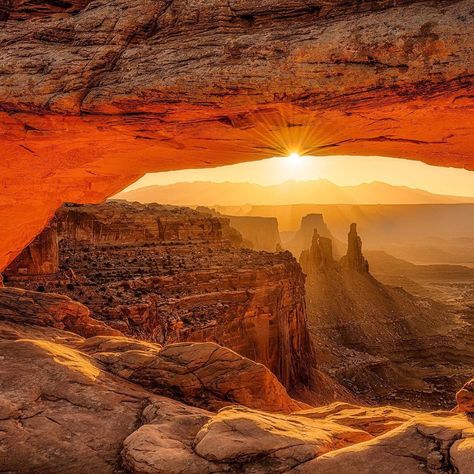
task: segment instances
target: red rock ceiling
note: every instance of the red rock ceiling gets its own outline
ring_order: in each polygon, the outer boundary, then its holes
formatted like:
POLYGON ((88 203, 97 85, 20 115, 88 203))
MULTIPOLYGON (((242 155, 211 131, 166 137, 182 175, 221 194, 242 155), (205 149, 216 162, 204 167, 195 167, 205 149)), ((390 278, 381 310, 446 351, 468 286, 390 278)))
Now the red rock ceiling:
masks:
POLYGON ((46 2, 38 9, 35 2, 0 0, 0 269, 4 266, 33 238, 63 201, 94 202, 111 195, 147 172, 226 164, 284 154, 300 139, 305 152, 316 154, 382 155, 420 160, 431 164, 474 169, 474 7, 471 0, 426 2, 377 0, 372 2, 297 0, 111 0, 46 2))

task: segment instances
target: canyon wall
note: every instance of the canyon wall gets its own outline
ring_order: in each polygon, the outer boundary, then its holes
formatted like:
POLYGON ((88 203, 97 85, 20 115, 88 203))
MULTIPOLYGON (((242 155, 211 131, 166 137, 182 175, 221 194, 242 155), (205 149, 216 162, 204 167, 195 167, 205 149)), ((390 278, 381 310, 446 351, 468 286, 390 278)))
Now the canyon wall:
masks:
POLYGON ((267 366, 287 386, 307 384, 312 363, 312 353, 307 332, 303 274, 296 260, 288 253, 268 253, 239 248, 240 243, 224 238, 235 233, 229 232, 228 219, 211 216, 184 208, 172 208, 155 204, 144 205, 121 202, 109 202, 102 205, 68 205, 60 209, 56 216, 58 235, 59 270, 55 276, 15 274, 20 262, 32 254, 28 247, 6 271, 7 284, 65 294, 87 306, 94 317, 122 333, 161 343, 181 341, 215 341, 267 366))
POLYGON ((281 248, 281 242, 278 227, 278 222, 276 218, 263 217, 231 216, 227 216, 230 222, 230 225, 239 231, 244 239, 250 242, 255 250, 263 250, 271 252, 274 252, 281 248))
POLYGON ((58 241, 57 222, 54 218, 43 231, 35 238, 31 244, 24 249, 4 272, 5 277, 12 276, 19 278, 23 276, 27 277, 37 275, 55 275, 59 270, 59 252, 58 241))

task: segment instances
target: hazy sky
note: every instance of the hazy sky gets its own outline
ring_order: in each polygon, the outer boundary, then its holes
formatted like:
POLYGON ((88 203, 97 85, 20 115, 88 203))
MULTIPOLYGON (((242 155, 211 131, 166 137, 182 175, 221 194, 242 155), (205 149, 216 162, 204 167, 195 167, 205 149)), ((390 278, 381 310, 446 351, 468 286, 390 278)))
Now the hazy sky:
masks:
POLYGON ((242 163, 235 165, 204 169, 196 169, 148 174, 132 185, 126 190, 157 184, 161 185, 179 182, 207 181, 220 182, 247 182, 265 185, 276 184, 289 180, 305 180, 326 179, 340 185, 355 185, 363 182, 380 181, 395 185, 402 185, 426 190, 434 193, 464 196, 474 196, 474 172, 459 169, 430 166, 416 161, 378 157, 332 156, 330 157, 301 157, 273 158, 261 161, 242 163))

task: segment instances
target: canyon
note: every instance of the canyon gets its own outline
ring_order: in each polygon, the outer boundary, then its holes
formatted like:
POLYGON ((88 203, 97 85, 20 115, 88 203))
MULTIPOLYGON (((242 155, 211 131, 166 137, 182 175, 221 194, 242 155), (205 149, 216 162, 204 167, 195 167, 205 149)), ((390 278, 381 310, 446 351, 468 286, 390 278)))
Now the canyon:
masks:
MULTIPOLYGON (((472 466, 472 446, 474 398, 473 383, 468 383, 458 391, 456 410, 428 413, 385 406, 366 407, 340 402, 317 408, 308 407, 288 396, 284 388, 265 367, 213 343, 176 343, 163 346, 117 335, 91 335, 86 338, 56 327, 58 313, 51 313, 51 319, 38 321, 33 313, 21 321, 13 316, 23 308, 25 299, 42 311, 62 297, 31 291, 5 288, 0 290, 0 301, 9 293, 8 314, 0 308, 0 349, 1 361, 0 396, 1 468, 10 472, 139 473, 165 472, 208 473, 222 471, 237 473, 289 472, 293 473, 316 472, 332 474, 342 469, 367 474, 382 472, 470 474, 472 466)), ((82 323, 79 318, 71 325, 80 330, 82 323)))
POLYGON ((472 382, 464 384, 473 364, 464 326, 440 304, 418 299, 401 290, 383 285, 370 274, 355 223, 348 232, 346 253, 338 262, 333 255, 331 235, 322 216, 309 216, 304 232, 317 223, 329 238, 314 232, 310 248, 301 252, 300 265, 288 251, 275 253, 245 249, 245 242, 226 217, 172 206, 111 201, 98 205, 64 205, 42 233, 4 271, 5 287, 0 288, 0 417, 2 468, 15 472, 59 471, 148 474, 155 473, 251 472, 332 473, 357 466, 357 472, 455 473, 470 474, 474 408, 472 382))
MULTIPOLYGON (((465 381, 474 361, 472 312, 429 294, 411 294, 411 288, 383 284, 372 275, 355 223, 350 226, 346 244, 336 241, 320 213, 304 216, 300 230, 287 245, 294 255, 300 254, 299 263, 288 251, 268 252, 245 248, 246 240, 231 225, 233 219, 205 208, 194 209, 111 200, 100 205, 67 205, 62 207, 48 226, 12 263, 4 272, 5 285, 32 291, 62 294, 87 307, 87 317, 108 329, 110 334, 121 334, 160 344, 213 341, 269 368, 292 395, 310 404, 337 401, 389 404, 420 409, 449 408, 456 392, 465 381)), ((254 233, 265 235, 266 219, 253 218, 254 233)), ((392 268, 376 259, 379 271, 392 268)), ((469 295, 463 305, 469 306, 469 295)))
MULTIPOLYGON (((321 235, 315 229, 310 249, 301 252, 300 263, 307 277, 306 290, 308 321, 316 356, 320 369, 344 385, 352 392, 369 403, 392 403, 399 406, 424 408, 450 408, 452 398, 471 370, 474 359, 473 345, 474 335, 472 312, 442 301, 429 298, 426 294, 415 296, 399 286, 384 285, 370 273, 370 265, 362 253, 362 241, 357 232, 356 224, 352 224, 348 233, 346 254, 339 260, 334 257, 331 238, 321 235)), ((386 266, 379 263, 379 268, 389 269, 390 265, 386 266)), ((464 305, 468 305, 468 294, 464 305)))
POLYGON ((67 205, 60 209, 47 229, 13 261, 4 273, 5 285, 66 295, 90 308, 91 316, 123 334, 162 344, 181 341, 214 341, 267 366, 285 385, 295 390, 308 385, 311 376, 312 354, 306 324, 304 276, 296 260, 288 253, 259 252, 239 247, 242 240, 239 233, 230 227, 228 219, 200 213, 187 208, 172 208, 155 204, 144 205, 112 201, 99 205, 67 205))
POLYGON ((473 292, 468 265, 472 264, 474 204, 407 206, 286 206, 280 214, 246 205, 242 214, 218 207, 211 213, 165 205, 104 201, 149 172, 210 167, 291 154, 388 156, 474 171, 474 14, 472 0, 377 0, 369 2, 338 0, 72 0, 68 1, 0 0, 0 443, 0 471, 11 473, 198 474, 225 473, 471 474, 474 463, 473 292), (280 241, 275 224, 288 233, 280 241))
MULTIPOLYGON (((449 204, 362 205, 340 204, 306 204, 271 206, 240 206, 236 207, 216 206, 218 212, 228 215, 272 217, 277 219, 281 234, 283 247, 288 246, 297 231, 305 232, 301 225, 302 219, 309 214, 324 215, 324 220, 334 238, 334 248, 340 252, 341 242, 345 242, 347 231, 351 223, 356 222, 363 231, 365 249, 372 251, 383 251, 398 258, 418 263, 474 264, 474 246, 474 205, 467 203, 449 204)), ((312 234, 311 228, 304 242, 309 246, 312 234)), ((294 254, 298 259, 300 254, 294 254)))

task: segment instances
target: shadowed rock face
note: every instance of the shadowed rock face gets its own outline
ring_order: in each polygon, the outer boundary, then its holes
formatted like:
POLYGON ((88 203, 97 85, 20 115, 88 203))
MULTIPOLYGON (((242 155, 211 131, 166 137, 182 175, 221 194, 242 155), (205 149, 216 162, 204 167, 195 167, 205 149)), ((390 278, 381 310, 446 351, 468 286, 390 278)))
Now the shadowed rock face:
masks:
POLYGON ((27 278, 36 275, 35 276, 56 274, 59 270, 59 251, 58 240, 57 223, 54 219, 33 241, 32 243, 25 248, 4 273, 8 278, 8 275, 14 275, 20 278, 24 275, 27 278))
POLYGON ((301 136, 314 137, 302 146, 306 152, 381 155, 418 159, 440 165, 472 168, 473 22, 471 0, 432 2, 355 1, 303 2, 292 0, 269 0, 262 3, 223 0, 158 2, 150 0, 97 0, 85 7, 86 2, 4 2, 0 9, 3 20, 0 32, 0 147, 2 151, 0 205, 0 268, 4 268, 41 229, 63 201, 96 202, 126 186, 146 172, 224 164, 288 153, 289 144, 275 146, 287 134, 295 144, 301 136), (58 17, 49 11, 64 11, 58 17), (26 19, 41 13, 42 18, 26 19), (16 229, 23 228, 20 239, 16 229))
MULTIPOLYGON (((454 395, 469 373, 474 356, 470 341, 472 337, 470 326, 461 321, 453 310, 444 304, 427 298, 415 297, 401 288, 383 285, 369 273, 367 261, 362 252, 362 242, 353 223, 348 234, 348 252, 338 263, 333 260, 331 254, 331 241, 315 233, 311 248, 302 252, 299 263, 306 274, 306 296, 309 326, 320 370, 326 372, 364 400, 379 403, 393 403, 403 406, 429 408, 436 407, 451 408, 454 395)), ((458 393, 458 405, 469 406, 469 390, 468 385, 458 393)))
POLYGON ((469 380, 456 395, 457 402, 459 411, 464 412, 470 414, 474 413, 474 379, 469 380))

